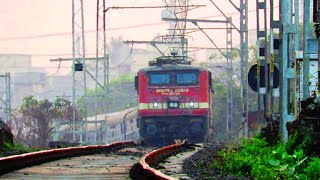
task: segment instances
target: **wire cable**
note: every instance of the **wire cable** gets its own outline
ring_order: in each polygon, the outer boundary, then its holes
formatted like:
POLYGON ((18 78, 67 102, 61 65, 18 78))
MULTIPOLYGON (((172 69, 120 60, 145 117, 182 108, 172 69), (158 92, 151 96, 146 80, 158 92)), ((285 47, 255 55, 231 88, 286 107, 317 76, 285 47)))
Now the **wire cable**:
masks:
POLYGON ((128 56, 125 60, 124 60, 118 65, 110 71, 110 73, 117 69, 118 68, 124 63, 128 60, 129 60, 130 56, 131 57, 133 49, 134 44, 132 42, 132 44, 129 55, 128 56))

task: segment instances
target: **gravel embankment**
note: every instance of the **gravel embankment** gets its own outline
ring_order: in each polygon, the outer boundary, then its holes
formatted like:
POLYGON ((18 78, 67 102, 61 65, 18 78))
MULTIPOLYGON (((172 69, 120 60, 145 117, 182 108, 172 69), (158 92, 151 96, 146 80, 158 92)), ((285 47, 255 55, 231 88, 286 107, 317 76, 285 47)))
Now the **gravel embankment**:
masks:
POLYGON ((189 158, 185 160, 182 167, 184 172, 189 176, 196 180, 199 179, 213 179, 234 180, 245 180, 249 179, 245 177, 238 177, 231 175, 226 174, 223 170, 224 169, 218 169, 210 168, 211 164, 215 161, 219 162, 223 161, 223 159, 217 155, 217 152, 224 148, 222 145, 217 145, 213 146, 207 147, 199 151, 189 158))

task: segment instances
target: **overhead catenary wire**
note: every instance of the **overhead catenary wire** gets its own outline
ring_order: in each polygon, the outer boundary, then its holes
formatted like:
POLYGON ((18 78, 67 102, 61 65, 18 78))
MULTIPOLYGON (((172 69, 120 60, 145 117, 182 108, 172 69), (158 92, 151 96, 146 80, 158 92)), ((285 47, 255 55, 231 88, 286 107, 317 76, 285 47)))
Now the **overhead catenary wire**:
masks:
MULTIPOLYGON (((61 36, 70 36, 71 34, 71 32, 59 32, 57 33, 51 33, 32 35, 23 36, 5 37, 0 37, 0 41, 21 40, 24 39, 32 39, 43 38, 61 36)), ((167 23, 165 22, 156 22, 152 23, 147 23, 134 25, 128 26, 118 27, 112 28, 108 28, 108 31, 112 31, 123 30, 141 27, 150 26, 157 26, 162 25, 167 23)), ((223 17, 223 15, 218 14, 216 15, 201 17, 198 18, 204 19, 216 17, 223 17)), ((226 15, 237 15, 240 13, 238 12, 233 12, 229 13, 226 13, 226 15)), ((96 33, 96 30, 88 30, 84 33, 96 33)), ((256 9, 251 9, 253 10, 249 10, 248 13, 255 13, 256 9)), ((274 8, 279 8, 279 6, 278 6, 274 8)))
POLYGON ((132 44, 130 51, 130 52, 127 58, 125 59, 118 65, 110 71, 110 73, 117 69, 118 68, 128 60, 129 60, 132 54, 133 49, 133 45, 135 44, 132 44))

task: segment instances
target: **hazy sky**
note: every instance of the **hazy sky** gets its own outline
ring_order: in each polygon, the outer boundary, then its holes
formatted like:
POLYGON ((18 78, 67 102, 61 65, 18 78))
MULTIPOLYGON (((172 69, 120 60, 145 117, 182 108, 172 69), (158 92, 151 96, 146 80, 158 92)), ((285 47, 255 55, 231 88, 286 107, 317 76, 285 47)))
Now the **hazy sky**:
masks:
MULTIPOLYGON (((0 53, 33 54, 33 65, 41 67, 57 67, 57 63, 50 63, 49 58, 67 57, 71 57, 72 51, 71 31, 72 23, 71 19, 72 13, 71 8, 72 0, 0 0, 0 53)), ((165 22, 161 22, 161 11, 164 9, 140 9, 136 10, 130 9, 124 10, 110 10, 107 14, 107 38, 121 36, 125 40, 151 40, 158 34, 165 34, 169 25, 165 22)), ((85 16, 86 44, 86 53, 94 57, 95 47, 95 32, 94 34, 96 19, 96 1, 92 0, 84 0, 85 16)), ((197 18, 212 17, 206 19, 219 20, 224 19, 218 10, 213 6, 209 0, 190 0, 191 4, 206 5, 206 7, 199 8, 189 12, 188 18, 197 18)), ((106 0, 107 6, 146 6, 163 5, 163 0, 106 0)), ((239 25, 239 17, 235 8, 227 0, 215 0, 219 7, 227 14, 233 17, 234 24, 239 25)), ((206 37, 201 33, 193 33, 193 37, 190 41, 192 46, 212 46, 206 37)), ((217 44, 224 47, 225 41, 225 32, 221 30, 209 30, 207 31, 217 44)), ((250 19, 249 28, 255 28, 255 0, 249 0, 249 15, 250 19)), ((201 27, 226 27, 213 24, 200 24, 201 27)), ((238 44, 239 34, 234 30, 234 45, 238 44)), ((196 28, 191 23, 187 25, 190 28, 196 28)), ((233 2, 238 5, 240 1, 234 0, 233 2)))

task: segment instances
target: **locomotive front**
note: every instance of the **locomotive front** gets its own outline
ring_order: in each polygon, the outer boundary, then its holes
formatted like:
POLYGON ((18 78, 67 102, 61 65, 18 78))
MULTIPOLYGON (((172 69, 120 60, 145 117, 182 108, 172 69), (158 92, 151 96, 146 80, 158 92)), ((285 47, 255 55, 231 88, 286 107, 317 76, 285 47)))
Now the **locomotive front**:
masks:
POLYGON ((193 142, 202 142, 212 126, 211 117, 212 90, 211 73, 207 69, 200 67, 194 67, 189 65, 173 64, 169 63, 154 66, 140 70, 136 79, 136 84, 138 95, 138 99, 139 105, 138 109, 139 121, 139 128, 140 136, 145 143, 153 145, 156 144, 160 144, 160 145, 173 143, 175 139, 187 139, 193 142))

